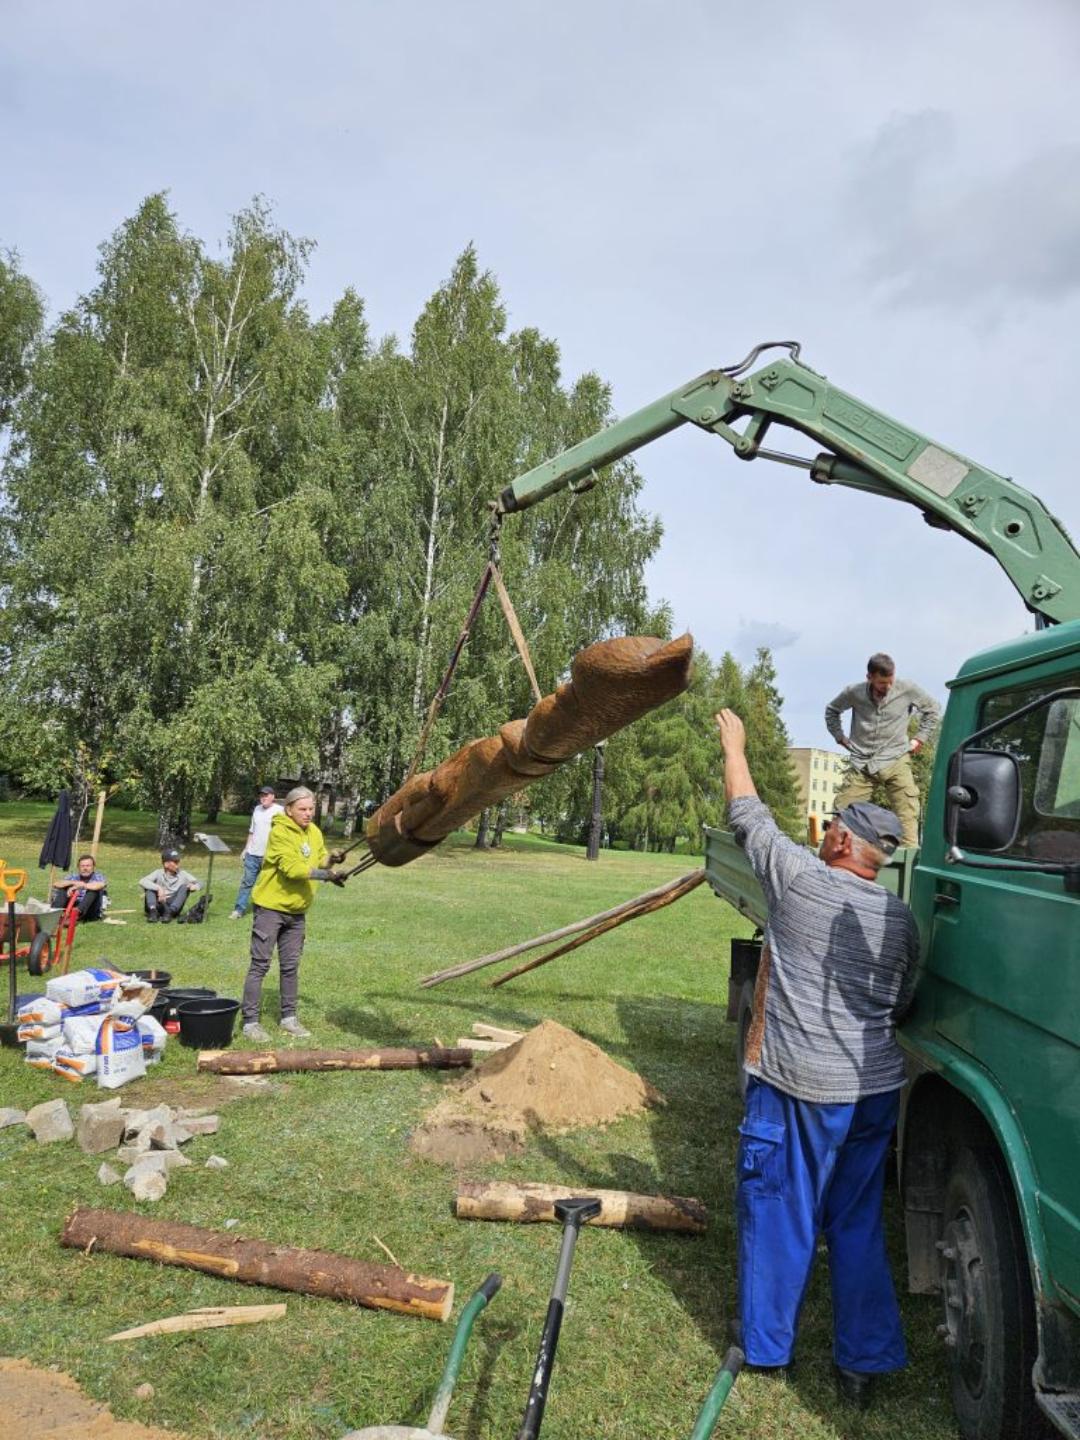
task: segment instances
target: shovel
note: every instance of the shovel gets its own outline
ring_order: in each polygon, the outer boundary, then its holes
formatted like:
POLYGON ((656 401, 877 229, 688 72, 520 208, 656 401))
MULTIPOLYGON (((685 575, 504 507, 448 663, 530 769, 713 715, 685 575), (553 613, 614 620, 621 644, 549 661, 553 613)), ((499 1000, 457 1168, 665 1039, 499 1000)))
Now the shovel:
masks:
POLYGON ((397 1425, 375 1426, 349 1432, 342 1440, 453 1440, 442 1431, 455 1385, 475 1319, 502 1286, 501 1276, 493 1271, 482 1283, 467 1303, 458 1322, 443 1373, 425 1426, 421 1428, 397 1425))
POLYGON ((7 1016, 6 1021, 0 1024, 0 1044, 11 1046, 18 1045, 17 1035, 18 1025, 16 1017, 17 993, 17 936, 16 896, 25 885, 28 877, 25 869, 8 868, 0 860, 0 886, 3 890, 7 905, 7 925, 9 944, 8 970, 9 974, 7 1016))

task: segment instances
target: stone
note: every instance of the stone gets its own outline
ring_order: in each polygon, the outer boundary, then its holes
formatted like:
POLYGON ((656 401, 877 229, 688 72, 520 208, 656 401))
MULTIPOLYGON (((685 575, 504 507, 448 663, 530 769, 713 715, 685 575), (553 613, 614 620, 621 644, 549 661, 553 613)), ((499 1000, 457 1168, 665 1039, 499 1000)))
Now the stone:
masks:
POLYGON ((127 1164, 134 1163, 140 1156, 150 1153, 150 1141, 148 1132, 140 1132, 140 1136, 135 1139, 120 1146, 117 1152, 117 1159, 127 1164))
POLYGON ((75 1128, 66 1103, 60 1098, 34 1106, 27 1114, 25 1122, 33 1133, 38 1143, 49 1143, 72 1139, 75 1133, 75 1128))
POLYGON ((176 1150, 178 1143, 175 1125, 170 1121, 157 1123, 147 1129, 151 1149, 158 1150, 176 1150))
POLYGON ((102 1163, 97 1172, 97 1178, 102 1185, 109 1186, 120 1183, 122 1178, 120 1173, 107 1163, 102 1163))
POLYGON ((223 1223, 223 1228, 227 1230, 234 1228, 240 1223, 238 1218, 228 1218, 223 1223))
POLYGON ((127 1170, 123 1178, 124 1184, 132 1190, 138 1177, 143 1174, 158 1174, 165 1176, 169 1167, 164 1154, 160 1152, 153 1152, 142 1156, 127 1170))
POLYGON ((136 1176, 130 1188, 136 1201, 147 1202, 154 1202, 164 1197, 167 1190, 167 1182, 165 1174, 144 1166, 138 1166, 136 1176))
POLYGON ((115 1148, 121 1143, 124 1129, 124 1121, 118 1099, 93 1104, 84 1104, 80 1109, 76 1132, 76 1140, 79 1147, 85 1154, 96 1154, 115 1148))
POLYGON ((15 1108, 8 1107, 0 1108, 0 1129, 26 1122, 26 1112, 15 1108))
POLYGON ((217 1170, 221 1170, 228 1167, 228 1161, 224 1158, 217 1155, 210 1155, 205 1163, 205 1168, 217 1170))
POLYGON ((157 1125, 170 1123, 172 1119, 172 1112, 169 1106, 163 1104, 148 1110, 132 1111, 126 1121, 124 1134, 126 1139, 130 1139, 157 1125))
POLYGON ((153 1399, 156 1393, 153 1385, 148 1382, 143 1382, 135 1388, 133 1393, 135 1398, 141 1401, 147 1401, 153 1399))
POLYGON ((220 1119, 216 1113, 202 1116, 185 1116, 182 1120, 182 1128, 193 1135, 212 1135, 217 1133, 220 1127, 220 1119))
POLYGON ((187 1127, 187 1122, 181 1123, 177 1122, 172 1125, 172 1134, 175 1146, 180 1146, 186 1144, 192 1137, 192 1133, 187 1127))
POLYGON ((177 1150, 151 1152, 151 1156, 163 1158, 165 1164, 166 1174, 176 1168, 189 1167, 194 1162, 177 1150))

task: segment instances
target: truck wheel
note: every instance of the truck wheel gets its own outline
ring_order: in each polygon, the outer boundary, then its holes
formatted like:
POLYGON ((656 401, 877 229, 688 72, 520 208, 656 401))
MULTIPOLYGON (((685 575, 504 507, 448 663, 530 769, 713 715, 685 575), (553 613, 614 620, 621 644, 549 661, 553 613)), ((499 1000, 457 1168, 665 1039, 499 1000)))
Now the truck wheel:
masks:
POLYGON ((953 1405, 964 1440, 1034 1440, 1046 1431, 1034 1398, 1031 1374, 1038 1346, 1026 1249, 1008 1177, 997 1151, 962 1149, 957 1156, 946 1187, 941 1250, 945 1323, 939 1327, 949 1351, 953 1405))
POLYGON ((50 961, 50 941, 48 935, 42 931, 38 931, 33 937, 30 944, 27 961, 27 969, 29 974, 33 976, 42 976, 49 967, 50 961))
POLYGON ((748 1038, 753 1016, 753 1004, 755 985, 754 980, 745 980, 739 993, 738 1008, 737 1055, 737 1083, 740 1096, 745 1099, 747 1084, 747 1076, 744 1066, 748 1038))

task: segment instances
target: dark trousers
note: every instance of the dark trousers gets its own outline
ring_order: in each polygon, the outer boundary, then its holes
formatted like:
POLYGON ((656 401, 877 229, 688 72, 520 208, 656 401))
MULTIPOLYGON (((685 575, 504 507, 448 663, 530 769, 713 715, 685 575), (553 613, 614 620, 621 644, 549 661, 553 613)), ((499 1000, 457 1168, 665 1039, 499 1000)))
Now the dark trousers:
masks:
POLYGON ((184 885, 176 891, 172 896, 168 896, 165 901, 159 901, 155 890, 148 889, 144 891, 145 911, 147 915, 155 915, 160 919, 166 916, 173 919, 181 913, 190 893, 184 885))
MULTIPOLYGON (((80 921, 88 921, 101 919, 103 900, 105 890, 84 891, 82 899, 78 902, 77 909, 80 921)), ((50 897, 50 904, 56 908, 62 908, 66 906, 71 891, 66 889, 54 889, 50 897)))
POLYGON ((791 1360, 799 1314, 821 1232, 828 1246, 833 1305, 835 1362, 843 1368, 873 1374, 897 1369, 907 1363, 901 1323, 885 1247, 882 1212, 884 1169, 899 1106, 899 1090, 866 1097, 852 1104, 817 1104, 795 1098, 754 1077, 748 1082, 746 1115, 740 1131, 737 1171, 739 1299, 742 1345, 749 1363, 764 1366, 785 1365, 791 1360))
POLYGON ((280 980, 280 1017, 285 1019, 296 1014, 298 998, 298 974, 305 933, 305 914, 291 914, 255 905, 254 912, 249 970, 245 979, 242 1001, 242 1020, 245 1025, 259 1020, 262 985, 270 967, 275 946, 278 952, 280 980))

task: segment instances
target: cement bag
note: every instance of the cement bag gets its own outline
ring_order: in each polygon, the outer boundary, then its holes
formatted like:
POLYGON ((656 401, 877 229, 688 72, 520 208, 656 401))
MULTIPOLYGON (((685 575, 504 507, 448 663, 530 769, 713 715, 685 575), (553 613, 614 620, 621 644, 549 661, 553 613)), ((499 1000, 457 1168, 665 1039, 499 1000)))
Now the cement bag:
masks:
POLYGON ((46 1040, 60 1038, 61 1034, 61 1027, 59 1023, 48 1025, 25 1021, 19 1025, 17 1032, 17 1039, 21 1043, 31 1040, 46 1040))
POLYGON ((17 1012, 17 1019, 23 1024, 59 1025, 63 1018, 63 1011, 60 1004, 43 996, 30 998, 22 1003, 17 1012))
POLYGON ((47 980, 46 987, 46 997, 63 1005, 78 1007, 112 999, 126 978, 110 968, 96 967, 75 972, 47 980))
POLYGON ((153 1016, 147 1015, 137 1019, 137 1028, 140 1034, 145 1057, 148 1061, 159 1059, 165 1047, 168 1037, 164 1028, 153 1016))
POLYGON ((53 1070, 65 1078, 74 1081, 80 1081, 87 1076, 95 1074, 98 1068, 98 1059, 96 1054, 79 1054, 62 1045, 53 1058, 53 1070))
POLYGON ((142 1040, 137 1026, 112 1016, 106 1016, 99 1030, 96 1044, 98 1085, 102 1088, 117 1088, 145 1074, 145 1064, 142 1040))
POLYGON ((26 1049, 25 1061, 36 1068, 47 1069, 52 1069, 54 1057, 60 1048, 63 1041, 58 1037, 50 1040, 31 1040, 27 1042, 26 1049))
POLYGON ((86 1015, 70 1016, 64 1020, 62 1028, 62 1039, 65 1047, 75 1053, 91 1054, 95 1052, 99 1031, 104 1022, 100 1015, 86 1015))

